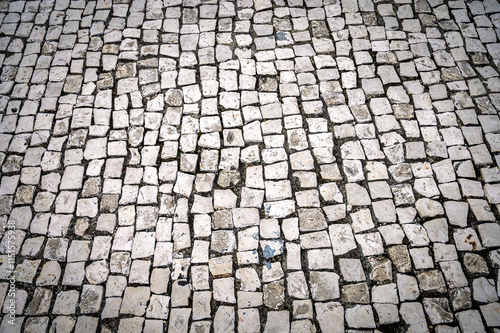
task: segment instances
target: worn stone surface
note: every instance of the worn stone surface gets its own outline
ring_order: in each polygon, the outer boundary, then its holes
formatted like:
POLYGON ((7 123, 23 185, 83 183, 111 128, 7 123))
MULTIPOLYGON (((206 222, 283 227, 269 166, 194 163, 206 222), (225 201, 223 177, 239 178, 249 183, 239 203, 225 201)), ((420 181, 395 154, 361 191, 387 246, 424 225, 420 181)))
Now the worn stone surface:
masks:
POLYGON ((500 202, 500 1, 379 0, 96 0, 0 1, 0 268, 1 332, 330 332, 385 331, 426 332, 492 332, 499 329, 500 202), (9 323, 10 304, 15 302, 15 326, 9 323), (11 276, 16 278, 16 293, 10 293, 11 276))

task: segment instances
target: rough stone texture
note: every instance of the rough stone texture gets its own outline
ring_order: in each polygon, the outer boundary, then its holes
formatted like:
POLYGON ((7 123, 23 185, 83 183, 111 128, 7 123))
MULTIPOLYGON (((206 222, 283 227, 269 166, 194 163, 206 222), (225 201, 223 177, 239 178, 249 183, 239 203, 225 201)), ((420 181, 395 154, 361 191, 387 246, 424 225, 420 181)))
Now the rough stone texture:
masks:
POLYGON ((399 331, 412 332, 498 332, 500 285, 500 0, 472 1, 412 0, 230 0, 77 0, 1 1, 0 8, 0 274, 1 332, 315 332, 399 331), (10 305, 15 301, 15 326, 9 322, 10 305), (16 293, 10 293, 11 274, 16 278, 16 293))

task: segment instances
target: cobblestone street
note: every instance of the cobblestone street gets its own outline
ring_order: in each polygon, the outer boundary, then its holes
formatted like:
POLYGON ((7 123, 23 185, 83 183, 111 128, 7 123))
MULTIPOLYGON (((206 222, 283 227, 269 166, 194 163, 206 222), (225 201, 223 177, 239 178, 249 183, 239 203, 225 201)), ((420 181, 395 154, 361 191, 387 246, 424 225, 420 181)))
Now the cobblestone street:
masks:
POLYGON ((43 332, 108 333, 197 333, 430 332, 441 333, 500 332, 500 3, 496 0, 96 0, 0 0, 0 280, 0 333, 43 332))

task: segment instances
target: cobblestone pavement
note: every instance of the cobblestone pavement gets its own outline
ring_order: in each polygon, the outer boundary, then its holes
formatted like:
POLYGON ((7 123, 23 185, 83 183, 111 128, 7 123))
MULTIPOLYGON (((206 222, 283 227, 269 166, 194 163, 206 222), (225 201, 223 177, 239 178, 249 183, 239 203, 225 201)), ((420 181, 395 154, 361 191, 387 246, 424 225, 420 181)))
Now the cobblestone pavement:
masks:
POLYGON ((2 227, 0 246, 0 332, 241 332, 500 332, 500 116, 500 3, 496 0, 474 1, 412 0, 235 0, 43 0, 0 2, 0 219, 2 227))

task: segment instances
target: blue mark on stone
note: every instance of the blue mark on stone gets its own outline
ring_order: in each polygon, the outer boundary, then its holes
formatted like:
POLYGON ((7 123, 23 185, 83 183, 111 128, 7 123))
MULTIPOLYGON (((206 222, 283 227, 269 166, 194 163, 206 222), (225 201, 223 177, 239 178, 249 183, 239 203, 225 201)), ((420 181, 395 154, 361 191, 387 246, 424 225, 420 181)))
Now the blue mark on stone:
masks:
POLYGON ((263 251, 263 256, 267 259, 272 258, 274 256, 275 250, 274 250, 268 245, 266 245, 263 251))
POLYGON ((284 32, 280 31, 279 30, 276 34, 277 41, 278 40, 286 40, 286 36, 284 32))

